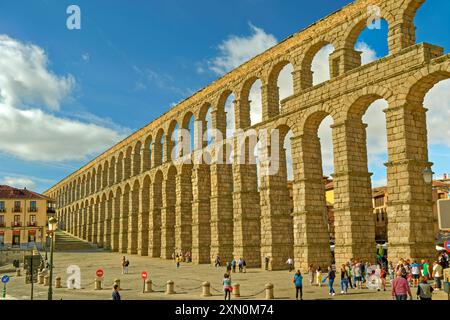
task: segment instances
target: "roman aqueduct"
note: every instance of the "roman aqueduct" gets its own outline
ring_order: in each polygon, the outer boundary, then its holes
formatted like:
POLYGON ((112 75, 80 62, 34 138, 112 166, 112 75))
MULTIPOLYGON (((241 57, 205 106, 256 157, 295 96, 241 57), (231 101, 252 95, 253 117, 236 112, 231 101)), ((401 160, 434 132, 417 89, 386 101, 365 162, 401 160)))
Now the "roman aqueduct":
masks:
MULTIPOLYGON (((225 261, 244 256, 249 267, 261 267, 266 256, 271 256, 271 269, 284 269, 287 256, 293 256, 298 267, 305 268, 310 264, 327 265, 331 261, 329 235, 324 215, 326 208, 318 127, 325 117, 331 115, 334 159, 335 258, 338 265, 352 257, 374 261, 375 239, 370 174, 368 170, 366 143, 366 126, 361 119, 371 103, 378 99, 385 99, 389 104, 385 110, 388 147, 387 176, 389 200, 387 213, 388 217, 389 259, 433 257, 434 249, 431 186, 424 182, 422 171, 432 165, 428 160, 425 95, 439 81, 450 78, 450 55, 444 55, 443 48, 426 43, 416 43, 414 19, 417 10, 425 0, 358 0, 294 35, 227 74, 179 104, 143 128, 137 131, 49 189, 46 194, 57 200, 57 217, 62 228, 76 236, 117 252, 170 259, 174 251, 191 251, 194 264, 210 263, 217 253, 225 261), (212 127, 224 133, 226 129, 225 100, 234 94, 235 129, 279 129, 281 141, 290 129, 293 169, 293 213, 289 204, 284 149, 280 147, 280 165, 277 174, 261 175, 258 186, 257 166, 250 161, 252 151, 247 158, 248 163, 195 163, 169 159, 175 144, 171 138, 175 127, 188 129, 192 117, 207 127, 206 113, 210 110, 212 127), (358 36, 367 25, 369 5, 377 5, 381 10, 381 17, 387 21, 389 55, 368 64, 361 65, 361 53, 354 49, 358 36), (311 66, 313 57, 325 44, 332 44, 335 49, 329 58, 331 80, 313 86, 311 66), (258 78, 262 84, 262 122, 251 125, 249 91, 258 78), (280 101, 277 81, 280 71, 288 64, 292 65, 294 94, 280 101)), ((194 151, 181 155, 186 159, 204 157, 209 151, 207 143, 197 136, 194 151)), ((236 136, 212 141, 216 145, 236 145, 236 136)), ((267 143, 265 152, 270 153, 271 144, 267 143)))

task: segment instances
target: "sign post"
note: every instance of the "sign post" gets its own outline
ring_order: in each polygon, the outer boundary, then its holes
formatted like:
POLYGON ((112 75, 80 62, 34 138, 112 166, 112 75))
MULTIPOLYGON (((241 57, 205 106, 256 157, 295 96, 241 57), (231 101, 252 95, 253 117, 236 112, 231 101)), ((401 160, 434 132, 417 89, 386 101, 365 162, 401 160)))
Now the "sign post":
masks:
POLYGON ((6 275, 2 277, 1 280, 4 285, 3 287, 2 298, 5 299, 6 299, 6 285, 9 281, 10 280, 9 276, 6 275))
POLYGON ((450 252, 450 242, 449 240, 445 241, 444 246, 444 247, 449 254, 450 252))
POLYGON ((147 278, 148 275, 146 271, 143 271, 141 274, 141 276, 143 280, 143 293, 145 293, 145 282, 147 278))

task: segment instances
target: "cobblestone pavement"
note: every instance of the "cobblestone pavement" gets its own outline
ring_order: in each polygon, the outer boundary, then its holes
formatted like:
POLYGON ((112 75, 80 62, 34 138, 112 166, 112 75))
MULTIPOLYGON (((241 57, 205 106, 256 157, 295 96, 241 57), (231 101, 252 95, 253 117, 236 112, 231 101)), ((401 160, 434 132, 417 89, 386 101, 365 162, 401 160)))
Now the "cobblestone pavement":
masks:
MULTIPOLYGON (((54 257, 55 263, 55 270, 54 279, 59 275, 62 279, 63 288, 54 290, 54 300, 106 300, 111 299, 111 292, 114 279, 121 279, 121 295, 123 300, 166 299, 190 300, 203 299, 223 299, 222 292, 222 280, 225 268, 218 268, 208 265, 195 265, 183 263, 178 270, 173 261, 130 255, 126 255, 130 262, 129 274, 121 275, 120 260, 123 254, 104 252, 92 252, 76 253, 57 252, 54 257), (82 290, 68 289, 66 283, 68 276, 66 270, 71 265, 80 266, 82 290), (146 271, 154 284, 153 288, 156 292, 143 294, 143 282, 141 278, 141 271, 146 271), (104 290, 94 290, 95 271, 100 268, 104 269, 104 290), (201 297, 201 283, 208 280, 212 287, 211 292, 214 296, 207 298, 201 297), (174 281, 176 294, 172 295, 164 295, 165 284, 169 279, 174 281)), ((232 273, 232 281, 240 284, 241 295, 240 300, 265 298, 264 288, 266 283, 273 283, 275 299, 295 299, 295 292, 292 281, 294 272, 282 271, 269 272, 258 269, 250 269, 245 273, 232 273)), ((332 297, 328 295, 328 288, 325 284, 322 288, 309 285, 309 278, 305 274, 304 285, 304 300, 327 300, 358 300, 391 300, 389 287, 386 292, 366 289, 358 290, 350 289, 348 295, 341 295, 338 282, 333 286, 337 294, 332 297)), ((16 277, 14 273, 9 273, 11 279, 7 286, 7 293, 10 299, 30 299, 30 284, 25 284, 25 276, 16 277)), ((47 299, 48 287, 38 284, 34 284, 34 299, 39 300, 47 299)), ((448 295, 443 292, 437 292, 434 296, 434 300, 446 300, 448 295)), ((415 298, 415 288, 411 289, 415 298)))

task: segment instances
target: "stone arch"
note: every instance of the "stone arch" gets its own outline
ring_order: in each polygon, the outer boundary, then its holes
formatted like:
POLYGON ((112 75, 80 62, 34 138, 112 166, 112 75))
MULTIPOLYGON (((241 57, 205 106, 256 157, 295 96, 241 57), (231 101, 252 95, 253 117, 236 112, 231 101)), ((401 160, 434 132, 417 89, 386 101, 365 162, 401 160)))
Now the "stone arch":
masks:
POLYGON ((165 132, 163 128, 160 128, 157 132, 155 139, 152 158, 153 162, 153 167, 157 167, 163 163, 163 154, 165 147, 165 141, 162 140, 165 136, 165 132))
POLYGON ((92 172, 91 176, 90 187, 90 192, 89 196, 95 193, 96 191, 96 179, 97 177, 96 170, 94 167, 91 172, 92 172))
POLYGON ((134 176, 139 175, 141 172, 141 160, 142 162, 141 155, 141 148, 142 144, 141 141, 138 140, 134 146, 133 151, 133 159, 132 167, 133 171, 132 174, 134 176))
POLYGON ((165 137, 164 148, 165 146, 164 155, 164 162, 171 162, 176 160, 176 151, 178 147, 178 136, 176 136, 175 131, 179 130, 179 126, 177 120, 173 119, 174 120, 171 120, 166 130, 167 134, 165 137))
POLYGON ((120 226, 121 218, 122 204, 121 206, 122 200, 122 190, 121 186, 117 186, 113 191, 112 189, 113 195, 113 205, 111 225, 111 247, 112 251, 118 252, 119 250, 120 226))
POLYGON ((120 151, 118 156, 117 158, 116 167, 115 182, 116 184, 121 183, 124 179, 123 171, 123 167, 124 155, 122 151, 120 151))
POLYGON ((94 221, 94 216, 95 208, 94 210, 95 200, 93 196, 91 196, 88 200, 88 215, 87 222, 88 220, 87 227, 87 241, 92 242, 93 242, 94 227, 95 219, 94 221))
POLYGON ((259 75, 252 75, 245 80, 241 88, 240 93, 240 101, 239 110, 235 110, 235 117, 239 122, 241 128, 246 128, 250 126, 254 125, 262 121, 263 108, 262 95, 263 78, 259 75), (260 93, 259 101, 261 105, 253 105, 254 109, 252 110, 252 102, 250 98, 251 93, 254 88, 260 93), (253 111, 253 115, 260 113, 261 115, 261 119, 254 116, 252 120, 252 111, 253 111), (254 87, 260 82, 261 87, 254 87))
POLYGON ((142 172, 146 172, 146 171, 150 170, 152 161, 152 153, 153 143, 152 134, 148 134, 145 138, 143 145, 142 156, 142 172))
POLYGON ((114 205, 114 194, 113 190, 109 190, 109 192, 105 193, 106 198, 105 201, 105 213, 104 234, 104 241, 103 239, 105 249, 112 249, 112 225, 114 213, 113 211, 114 205))
POLYGON ((209 112, 213 111, 213 105, 209 102, 203 103, 198 111, 198 113, 195 124, 194 133, 194 150, 199 150, 206 147, 209 143, 208 142, 208 138, 209 132, 206 131, 212 127, 212 118, 209 124, 207 118, 209 112))
POLYGON ((108 186, 110 187, 116 183, 116 160, 115 156, 112 156, 110 160, 109 166, 108 181, 108 186))
POLYGON ((108 186, 108 181, 109 177, 108 176, 109 168, 109 164, 108 160, 106 160, 103 165, 102 182, 102 186, 101 190, 102 190, 108 186))
POLYGON ((192 180, 191 182, 192 174, 192 165, 184 163, 179 167, 177 176, 176 177, 176 197, 175 220, 175 250, 178 252, 187 252, 192 250, 192 180))
POLYGON ((373 86, 369 87, 366 87, 353 93, 353 94, 344 98, 344 109, 342 110, 345 115, 342 119, 361 119, 364 114, 369 106, 375 101, 379 99, 384 99, 389 102, 395 98, 394 95, 390 89, 380 86, 373 86))
POLYGON ((96 192, 98 192, 102 190, 102 175, 103 171, 102 168, 102 164, 100 164, 97 168, 96 182, 96 186, 95 188, 96 192))
POLYGON ((99 213, 98 214, 99 219, 98 220, 97 242, 98 246, 103 248, 104 247, 106 242, 105 235, 107 215, 107 196, 106 192, 102 192, 100 199, 99 198, 100 202, 98 206, 99 213))
POLYGON ((93 243, 98 245, 98 236, 100 221, 100 203, 101 201, 100 194, 98 194, 93 198, 92 213, 92 219, 93 223, 92 230, 92 241, 93 243))
MULTIPOLYGON (((337 46, 336 41, 332 41, 322 37, 322 38, 317 40, 310 45, 304 52, 301 58, 300 63, 300 89, 303 90, 307 89, 313 86, 313 77, 312 64, 313 60, 319 51, 323 48, 328 45, 333 45, 336 50, 337 46)), ((330 70, 330 78, 333 77, 333 72, 334 71, 330 70)))
POLYGON ((124 159, 124 168, 123 166, 124 173, 124 177, 123 175, 124 180, 129 179, 132 175, 132 166, 133 158, 132 160, 133 154, 133 147, 131 146, 127 146, 126 149, 124 159))
MULTIPOLYGON (((281 113, 280 89, 278 83, 282 70, 291 65, 294 71, 295 69, 295 64, 290 61, 292 59, 286 58, 281 60, 274 64, 269 72, 267 83, 263 91, 263 119, 269 119, 281 113)), ((294 94, 294 80, 292 76, 292 91, 294 94)))
POLYGON ((194 132, 192 132, 191 131, 190 125, 192 118, 194 121, 194 131, 195 131, 195 118, 194 114, 190 111, 187 111, 183 117, 182 121, 181 122, 181 129, 183 129, 183 135, 180 136, 180 141, 181 149, 180 156, 185 156, 189 154, 193 151, 193 147, 192 147, 194 140, 195 142, 194 132))

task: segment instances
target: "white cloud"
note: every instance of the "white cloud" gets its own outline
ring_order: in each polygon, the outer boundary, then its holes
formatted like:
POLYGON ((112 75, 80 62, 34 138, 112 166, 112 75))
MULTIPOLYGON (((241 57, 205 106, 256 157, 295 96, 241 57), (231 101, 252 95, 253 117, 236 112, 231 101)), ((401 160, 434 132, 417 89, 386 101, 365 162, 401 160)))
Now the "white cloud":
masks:
POLYGON ((82 60, 88 62, 90 59, 90 55, 89 53, 85 53, 83 54, 82 55, 82 60))
POLYGON ((0 100, 0 152, 15 156, 24 160, 33 161, 55 162, 69 160, 83 160, 88 156, 102 151, 122 138, 123 133, 116 130, 93 123, 77 121, 59 117, 41 109, 59 110, 62 101, 69 95, 75 84, 75 79, 70 75, 63 77, 57 76, 48 70, 48 59, 43 49, 35 45, 22 43, 5 35, 0 35, 0 100))
MULTIPOLYGON (((250 24, 251 34, 248 36, 243 36, 231 35, 218 46, 220 52, 219 56, 209 61, 208 60, 208 68, 220 76, 235 68, 271 47, 277 44, 277 39, 272 35, 267 33, 262 29, 250 24)), ((199 71, 203 71, 203 69, 196 68, 199 71)))
MULTIPOLYGON (((440 82, 429 91, 424 100, 424 106, 430 110, 427 113, 427 120, 428 138, 430 144, 439 145, 445 148, 450 148, 450 123, 449 125, 450 117, 450 79, 440 82)), ((446 151, 450 153, 450 149, 446 151)))
POLYGON ((361 59, 362 65, 367 64, 380 58, 377 55, 375 50, 370 47, 367 43, 363 42, 359 42, 357 43, 356 44, 355 49, 362 52, 361 57, 361 59))
POLYGON ((33 189, 36 187, 36 183, 32 180, 28 178, 20 177, 14 177, 6 176, 3 178, 1 183, 9 186, 22 189, 26 187, 28 189, 33 189))

